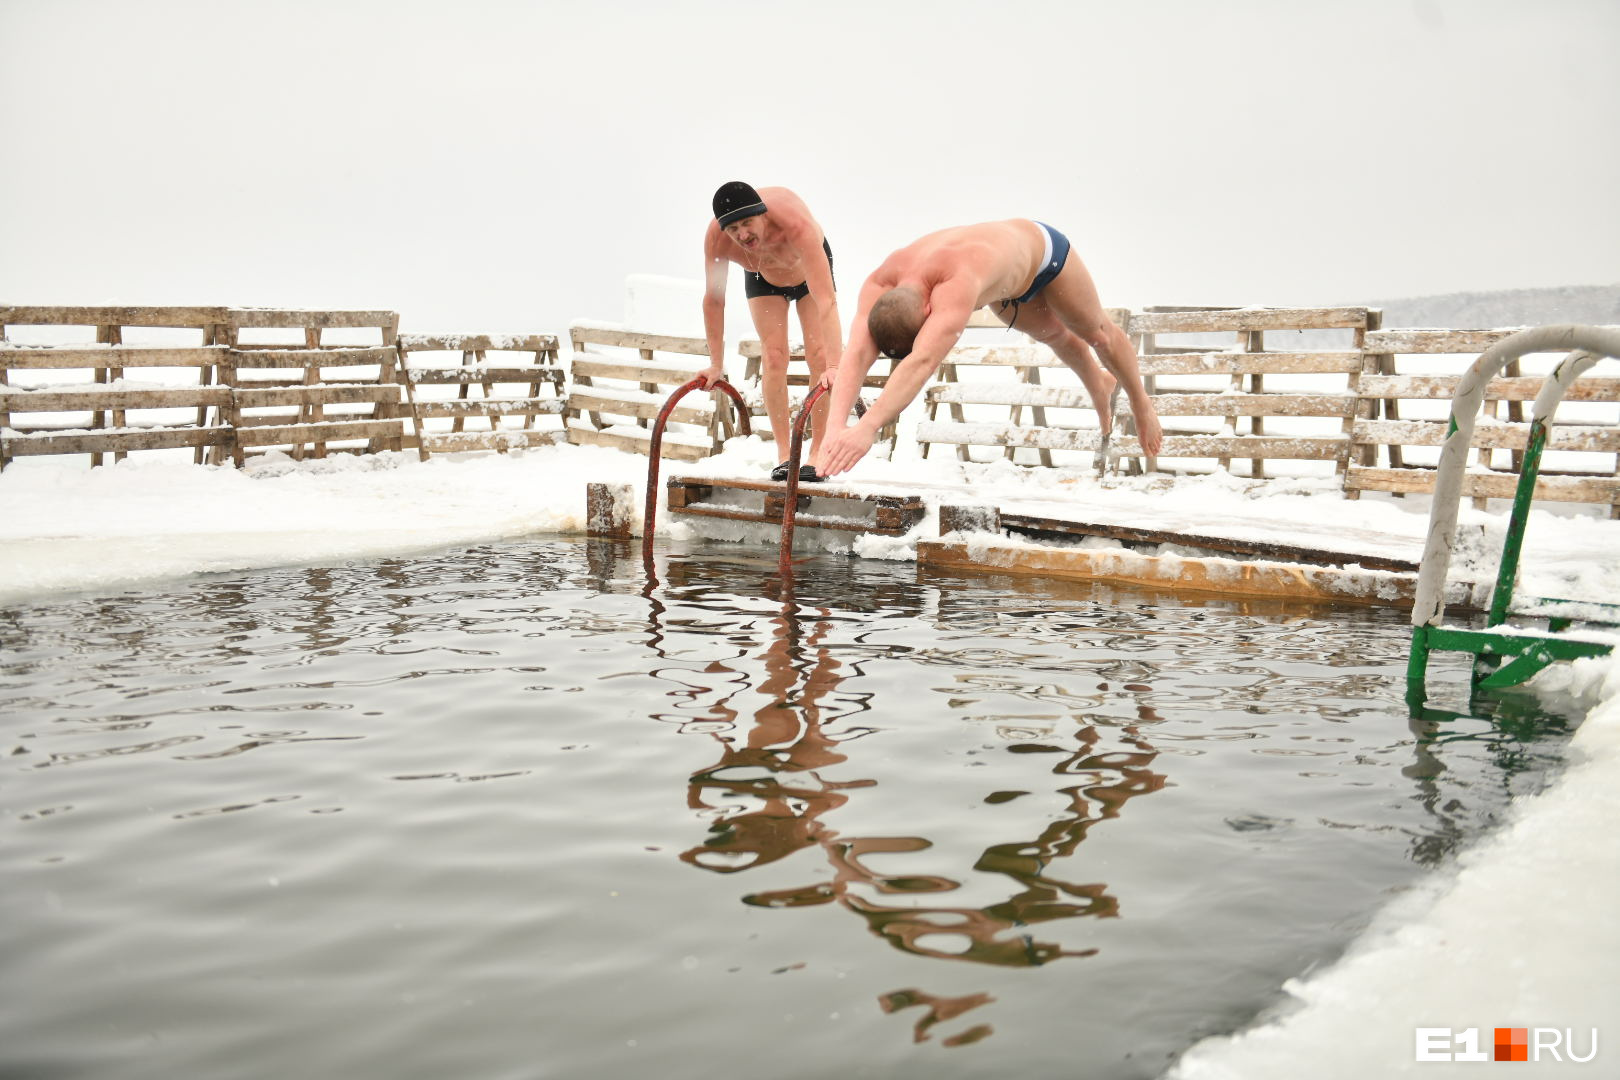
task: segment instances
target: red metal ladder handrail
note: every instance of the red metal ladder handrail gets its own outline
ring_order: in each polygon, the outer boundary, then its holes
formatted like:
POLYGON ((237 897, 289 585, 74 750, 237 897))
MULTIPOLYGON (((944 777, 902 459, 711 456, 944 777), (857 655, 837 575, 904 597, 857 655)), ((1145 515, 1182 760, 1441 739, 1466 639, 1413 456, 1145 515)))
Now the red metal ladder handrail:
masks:
POLYGON ((826 384, 818 383, 808 394, 794 423, 791 435, 788 462, 789 469, 786 481, 786 489, 779 554, 779 572, 784 579, 791 575, 791 564, 797 502, 800 479, 799 475, 804 429, 814 405, 827 390, 826 384))
MULTIPOLYGON (((794 422, 791 434, 779 556, 779 571, 784 578, 790 576, 804 431, 813 407, 828 388, 825 384, 817 384, 809 392, 794 422)), ((703 379, 698 377, 677 388, 666 401, 655 420, 649 442, 649 467, 645 498, 643 528, 643 561, 651 568, 657 509, 658 480, 663 430, 677 402, 687 393, 702 386, 703 379)), ((714 381, 709 388, 723 390, 737 403, 742 434, 752 435, 750 418, 741 395, 726 380, 714 381)))
MULTIPOLYGON (((651 566, 657 507, 657 483, 661 460, 661 446, 664 427, 677 402, 689 391, 703 387, 704 379, 698 376, 679 387, 669 396, 654 422, 649 441, 649 468, 646 490, 643 529, 643 560, 651 566)), ((739 392, 724 379, 718 379, 707 388, 721 390, 730 396, 737 406, 741 431, 744 436, 752 434, 751 422, 747 406, 739 392)))

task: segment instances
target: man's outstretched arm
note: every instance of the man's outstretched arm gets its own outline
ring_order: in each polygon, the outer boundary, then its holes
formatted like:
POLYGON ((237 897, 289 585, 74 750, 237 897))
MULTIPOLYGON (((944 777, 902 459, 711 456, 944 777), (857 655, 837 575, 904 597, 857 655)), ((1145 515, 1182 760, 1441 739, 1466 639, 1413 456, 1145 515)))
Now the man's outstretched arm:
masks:
MULTIPOLYGON (((868 452, 882 428, 897 418, 923 388, 960 337, 973 310, 973 295, 966 285, 948 281, 935 287, 929 298, 931 311, 915 338, 912 352, 895 366, 876 401, 858 422, 832 434, 821 454, 820 473, 829 477, 848 470, 868 452)), ((848 402, 851 409, 866 373, 876 356, 876 344, 870 345, 870 356, 856 375, 841 367, 836 386, 849 388, 848 402)), ((870 343, 863 318, 858 318, 851 335, 853 342, 859 333, 870 343)), ((871 310, 863 289, 863 306, 871 310)))

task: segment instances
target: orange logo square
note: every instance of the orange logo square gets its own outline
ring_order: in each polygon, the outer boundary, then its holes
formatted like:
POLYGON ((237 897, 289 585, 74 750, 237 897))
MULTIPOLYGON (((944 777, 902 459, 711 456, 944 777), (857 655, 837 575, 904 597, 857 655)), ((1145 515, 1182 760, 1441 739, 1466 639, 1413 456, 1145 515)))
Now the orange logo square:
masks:
POLYGON ((1494 1028, 1494 1060, 1499 1062, 1508 1061, 1527 1061, 1527 1028, 1502 1028, 1494 1028))

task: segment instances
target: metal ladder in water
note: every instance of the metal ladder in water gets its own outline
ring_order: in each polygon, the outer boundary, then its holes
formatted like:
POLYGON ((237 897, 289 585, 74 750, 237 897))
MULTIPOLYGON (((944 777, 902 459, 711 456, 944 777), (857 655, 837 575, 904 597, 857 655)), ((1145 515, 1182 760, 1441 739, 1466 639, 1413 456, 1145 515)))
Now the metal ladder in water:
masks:
MULTIPOLYGON (((819 384, 812 387, 792 424, 778 566, 782 579, 790 579, 792 574, 792 554, 804 432, 812 408, 828 388, 819 384)), ((643 561, 650 569, 653 563, 653 546, 657 508, 658 477, 660 468, 663 430, 676 403, 687 393, 702 386, 703 380, 700 376, 677 388, 669 397, 655 420, 649 442, 649 466, 645 497, 643 533, 643 561)), ((707 389, 722 391, 732 399, 738 410, 742 435, 752 434, 748 411, 742 396, 725 379, 718 379, 707 389)))
POLYGON ((1620 358, 1620 328, 1559 324, 1524 330, 1487 348, 1465 374, 1455 394, 1433 495, 1427 538, 1411 618, 1413 630, 1407 677, 1409 700, 1422 701, 1430 652, 1455 651, 1474 655, 1473 687, 1491 689, 1520 684, 1555 661, 1609 654, 1613 643, 1569 628, 1577 621, 1598 626, 1620 626, 1620 605, 1541 599, 1537 614, 1549 621, 1546 631, 1505 625, 1514 595, 1525 527, 1554 413, 1573 382, 1602 358, 1620 358), (1446 580, 1455 539, 1457 517, 1472 434, 1490 380, 1507 364, 1530 352, 1567 351, 1567 355, 1545 379, 1536 399, 1494 591, 1483 630, 1444 625, 1446 580), (1604 612, 1603 618, 1590 617, 1591 610, 1604 612))

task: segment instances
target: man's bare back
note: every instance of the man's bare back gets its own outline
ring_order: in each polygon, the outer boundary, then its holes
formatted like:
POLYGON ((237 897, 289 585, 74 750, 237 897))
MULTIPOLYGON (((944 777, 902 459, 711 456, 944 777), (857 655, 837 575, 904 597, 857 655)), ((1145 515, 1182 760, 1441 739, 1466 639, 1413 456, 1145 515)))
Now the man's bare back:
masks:
POLYGON ((934 232, 891 254, 870 278, 888 288, 910 285, 929 297, 943 283, 955 279, 972 289, 972 309, 1023 293, 1038 272, 1044 256, 1044 237, 1032 220, 1012 219, 1003 221, 956 227, 934 232))

